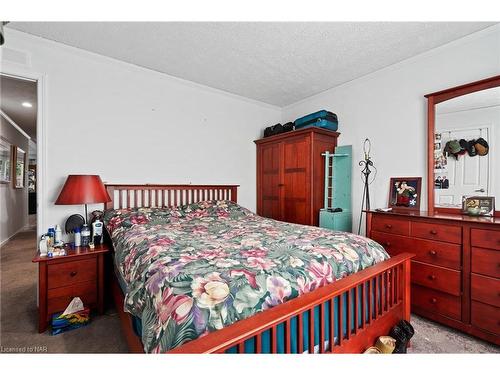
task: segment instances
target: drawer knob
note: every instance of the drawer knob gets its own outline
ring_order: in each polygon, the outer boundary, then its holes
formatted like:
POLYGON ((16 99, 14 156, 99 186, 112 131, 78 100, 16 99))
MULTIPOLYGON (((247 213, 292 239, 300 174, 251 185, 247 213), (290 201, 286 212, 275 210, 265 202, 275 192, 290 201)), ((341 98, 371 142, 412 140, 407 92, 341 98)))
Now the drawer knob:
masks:
POLYGON ((71 277, 73 277, 77 275, 77 271, 71 271, 70 274, 71 277))
POLYGON ((436 230, 432 230, 431 229, 430 234, 435 235, 437 234, 437 231, 436 230))
POLYGON ((432 274, 433 275, 429 275, 428 278, 431 280, 435 280, 436 278, 436 276, 432 274))
POLYGON ((391 242, 385 242, 385 246, 388 247, 392 246, 391 245, 391 242))
POLYGON ((435 250, 431 250, 430 249, 429 254, 433 256, 437 255, 437 252, 435 250))
POLYGON ((435 298, 433 298, 429 301, 433 304, 435 304, 437 301, 437 299, 435 298))
POLYGON ((385 224, 385 226, 387 229, 391 229, 392 227, 392 225, 390 224, 385 224))

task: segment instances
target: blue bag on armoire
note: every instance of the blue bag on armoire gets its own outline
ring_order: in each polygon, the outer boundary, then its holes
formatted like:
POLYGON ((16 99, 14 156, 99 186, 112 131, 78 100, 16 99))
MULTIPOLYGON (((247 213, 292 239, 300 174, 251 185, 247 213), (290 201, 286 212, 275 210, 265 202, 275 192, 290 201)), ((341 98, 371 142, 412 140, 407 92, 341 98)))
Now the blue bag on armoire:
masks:
POLYGON ((323 128, 329 130, 336 131, 338 128, 338 119, 336 114, 325 110, 321 110, 305 116, 299 118, 295 120, 295 130, 300 129, 312 126, 323 128))

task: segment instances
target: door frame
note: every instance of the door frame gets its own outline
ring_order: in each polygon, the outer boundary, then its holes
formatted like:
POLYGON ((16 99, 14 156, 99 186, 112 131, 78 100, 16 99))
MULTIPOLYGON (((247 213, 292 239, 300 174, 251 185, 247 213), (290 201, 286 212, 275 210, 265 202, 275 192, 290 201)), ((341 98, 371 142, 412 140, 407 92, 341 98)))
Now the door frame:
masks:
POLYGON ((47 188, 46 174, 47 168, 46 164, 47 158, 47 136, 46 125, 47 87, 48 75, 31 70, 6 61, 2 61, 2 65, 0 69, 0 73, 20 79, 37 82, 37 122, 36 126, 37 136, 37 212, 37 238, 45 232, 46 214, 44 204, 46 202, 47 188))

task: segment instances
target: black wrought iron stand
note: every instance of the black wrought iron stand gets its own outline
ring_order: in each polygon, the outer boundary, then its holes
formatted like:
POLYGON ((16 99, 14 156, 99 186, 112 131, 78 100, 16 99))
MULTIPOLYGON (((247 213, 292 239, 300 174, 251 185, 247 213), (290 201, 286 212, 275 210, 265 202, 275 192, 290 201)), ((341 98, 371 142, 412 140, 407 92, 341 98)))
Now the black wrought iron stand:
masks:
POLYGON ((358 234, 360 234, 363 213, 364 209, 370 210, 370 204, 369 185, 374 181, 376 174, 376 168, 373 163, 370 156, 371 143, 369 139, 365 139, 363 146, 364 160, 359 161, 359 166, 363 167, 361 171, 362 178, 364 185, 363 195, 360 216, 358 230, 358 234), (374 169, 375 173, 370 182, 370 174, 373 172, 370 168, 374 169))

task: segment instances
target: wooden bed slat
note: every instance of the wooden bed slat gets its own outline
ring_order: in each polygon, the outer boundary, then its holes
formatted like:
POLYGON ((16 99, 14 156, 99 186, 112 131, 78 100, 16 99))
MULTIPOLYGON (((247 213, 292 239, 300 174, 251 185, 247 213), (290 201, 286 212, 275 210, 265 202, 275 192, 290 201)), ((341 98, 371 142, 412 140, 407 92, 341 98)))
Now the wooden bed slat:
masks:
POLYGON ((255 353, 262 353, 262 338, 260 333, 255 336, 255 353))
POLYGON ((363 283, 361 286, 361 302, 362 300, 361 309, 361 328, 363 329, 365 328, 366 320, 365 316, 366 302, 365 291, 366 287, 366 283, 363 283))
POLYGON ((330 318, 329 323, 330 332, 329 333, 329 344, 330 352, 333 352, 335 343, 334 344, 335 330, 335 323, 336 325, 335 316, 335 298, 334 298, 329 301, 330 308, 329 311, 330 318))
POLYGON ((324 353, 325 349, 324 342, 325 344, 325 302, 320 305, 319 317, 320 321, 319 340, 319 351, 320 353, 324 353))
POLYGON ((352 333, 356 334, 358 330, 358 286, 357 286, 353 289, 354 307, 354 317, 353 321, 354 325, 354 332, 352 333))
POLYGON ((291 320, 289 319, 288 318, 285 322, 285 353, 291 353, 291 341, 292 337, 291 336, 291 320))
POLYGON ((343 297, 341 293, 338 297, 338 345, 341 346, 342 344, 343 339, 344 335, 343 324, 343 297))
POLYGON ((299 354, 303 352, 303 317, 301 312, 297 317, 297 325, 298 325, 297 329, 298 335, 297 346, 297 350, 299 354))
POLYGON ((277 326, 272 326, 271 329, 271 353, 277 353, 277 343, 278 339, 277 334, 277 326))
POLYGON ((347 317, 346 315, 346 339, 349 340, 351 335, 351 317, 352 313, 350 296, 351 292, 351 290, 348 290, 346 293, 347 317))
POLYGON ((309 353, 314 353, 315 339, 315 310, 314 308, 309 310, 309 346, 308 344, 309 353))

